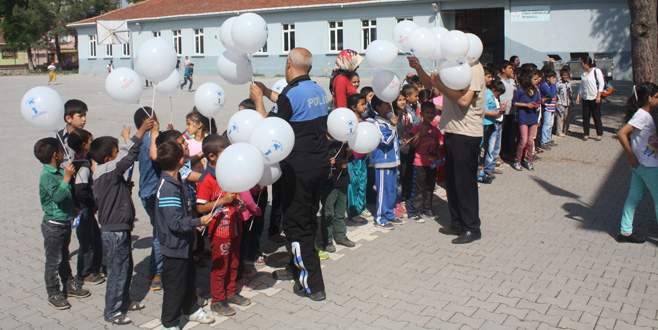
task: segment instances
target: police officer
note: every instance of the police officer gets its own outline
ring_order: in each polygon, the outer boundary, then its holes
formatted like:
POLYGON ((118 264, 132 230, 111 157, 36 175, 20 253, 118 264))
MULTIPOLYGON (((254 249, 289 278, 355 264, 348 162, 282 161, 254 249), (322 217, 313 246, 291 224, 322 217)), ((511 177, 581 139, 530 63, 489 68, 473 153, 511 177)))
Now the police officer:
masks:
POLYGON ((320 189, 329 174, 327 130, 328 100, 322 87, 310 79, 309 74, 312 64, 312 55, 306 48, 295 48, 290 51, 286 62, 285 75, 288 84, 279 95, 258 82, 251 86, 251 97, 256 105, 256 109, 264 116, 275 116, 286 120, 292 127, 295 134, 295 144, 290 155, 280 163, 282 171, 281 183, 283 223, 283 227, 291 257, 290 265, 295 283, 294 290, 297 294, 308 296, 311 300, 320 301, 326 298, 318 253, 315 247, 315 238, 317 230, 316 215, 319 207, 320 189), (263 102, 264 95, 277 104, 277 111, 267 114, 263 102))

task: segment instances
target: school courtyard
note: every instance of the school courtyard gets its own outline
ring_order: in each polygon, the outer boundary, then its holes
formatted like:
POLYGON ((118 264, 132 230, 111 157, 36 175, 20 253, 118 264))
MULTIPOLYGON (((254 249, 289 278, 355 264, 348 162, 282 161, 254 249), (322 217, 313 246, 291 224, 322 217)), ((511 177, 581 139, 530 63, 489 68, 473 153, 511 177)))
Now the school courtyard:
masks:
MULTIPOLYGON (((541 154, 535 172, 516 172, 505 164, 493 184, 480 187, 480 199, 483 239, 467 246, 451 245, 451 238, 437 231, 449 218, 444 190, 436 189, 435 206, 440 220, 421 224, 410 222, 384 233, 371 226, 350 227, 349 237, 359 245, 354 249, 341 248, 322 264, 328 299, 319 303, 294 295, 291 282, 275 282, 269 273, 286 263, 284 249, 267 242, 268 264, 241 291, 254 302, 231 318, 219 318, 209 327, 188 322, 185 329, 294 329, 522 329, 658 329, 658 228, 650 199, 644 200, 635 218, 640 233, 651 236, 645 244, 618 244, 614 239, 629 180, 629 168, 613 135, 622 121, 624 99, 631 87, 620 85, 623 92, 613 96, 603 107, 605 134, 603 141, 582 141, 578 136, 562 137, 554 150, 541 154)), ((0 77, 1 130, 0 180, 4 191, 0 196, 0 329, 91 329, 111 327, 102 319, 105 285, 87 286, 93 296, 84 300, 70 299, 73 308, 58 312, 47 304, 43 278, 44 256, 40 225, 42 216, 38 198, 38 176, 42 167, 31 153, 35 140, 53 133, 34 129, 20 116, 19 103, 24 92, 31 87, 47 83, 44 75, 0 77)), ((95 136, 119 134, 123 124, 131 125, 135 105, 120 105, 104 93, 104 76, 64 75, 53 87, 65 98, 82 98, 90 107, 87 127, 95 136)), ((149 293, 147 277, 152 229, 134 190, 134 196, 138 219, 133 235, 135 273, 131 292, 133 299, 143 300, 147 308, 130 314, 134 328, 158 329, 162 292, 149 293)), ((224 111, 216 118, 221 131, 248 91, 247 87, 222 84, 228 97, 224 111)), ((176 128, 183 130, 184 116, 193 105, 193 93, 181 92, 171 99, 176 128)), ((157 97, 155 107, 162 124, 169 122, 170 99, 157 97)), ((77 242, 73 236, 71 265, 75 273, 77 242)), ((151 106, 151 88, 145 90, 141 102, 151 106)), ((207 295, 206 278, 199 278, 200 292, 207 295)), ((195 86, 216 77, 196 77, 195 86)), ((571 130, 581 131, 579 115, 571 130)), ((362 86, 369 85, 370 79, 363 79, 362 86)), ((267 78, 268 85, 279 78, 267 78)), ((318 80, 326 88, 326 79, 318 80)))

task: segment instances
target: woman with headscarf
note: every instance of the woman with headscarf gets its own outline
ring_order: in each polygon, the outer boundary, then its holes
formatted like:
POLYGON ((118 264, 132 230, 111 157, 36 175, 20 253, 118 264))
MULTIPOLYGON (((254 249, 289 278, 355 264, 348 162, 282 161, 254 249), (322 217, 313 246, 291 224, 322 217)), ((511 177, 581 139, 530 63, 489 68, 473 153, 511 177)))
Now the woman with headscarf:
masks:
POLYGON ((357 90, 351 82, 351 78, 356 71, 363 60, 363 57, 353 50, 343 50, 338 55, 336 59, 336 67, 333 72, 329 87, 333 97, 333 102, 334 108, 347 107, 347 100, 349 96, 358 92, 357 90))

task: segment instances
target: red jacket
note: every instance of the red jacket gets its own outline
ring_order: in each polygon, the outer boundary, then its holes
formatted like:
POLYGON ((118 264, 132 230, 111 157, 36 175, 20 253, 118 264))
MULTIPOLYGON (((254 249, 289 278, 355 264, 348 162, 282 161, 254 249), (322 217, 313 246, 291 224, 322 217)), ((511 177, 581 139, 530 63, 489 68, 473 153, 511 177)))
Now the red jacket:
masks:
POLYGON ((333 91, 332 91, 334 106, 336 108, 343 107, 347 107, 347 100, 348 96, 358 93, 356 89, 351 83, 350 79, 344 74, 339 74, 334 78, 333 85, 333 91))

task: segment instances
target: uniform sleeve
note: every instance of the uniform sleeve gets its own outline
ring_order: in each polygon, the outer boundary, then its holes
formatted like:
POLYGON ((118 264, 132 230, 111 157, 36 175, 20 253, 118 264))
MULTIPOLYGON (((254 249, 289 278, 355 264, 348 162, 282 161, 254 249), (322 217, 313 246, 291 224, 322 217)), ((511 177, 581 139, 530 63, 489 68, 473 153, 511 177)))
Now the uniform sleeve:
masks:
POLYGON ((269 115, 270 116, 278 117, 283 119, 287 121, 292 117, 293 111, 292 106, 289 99, 288 99, 287 95, 284 94, 279 96, 277 102, 277 111, 275 112, 270 112, 269 115))
POLYGON ((158 202, 157 206, 159 210, 158 214, 162 216, 163 218, 161 223, 165 225, 171 232, 179 232, 179 233, 192 231, 196 227, 200 225, 200 219, 193 217, 184 215, 184 211, 182 201, 182 199, 178 190, 174 189, 170 192, 161 188, 159 192, 158 202))
POLYGON ((382 136, 381 143, 388 146, 388 145, 392 145, 393 141, 394 142, 397 135, 395 130, 393 130, 389 129, 386 125, 379 125, 379 129, 382 136))

